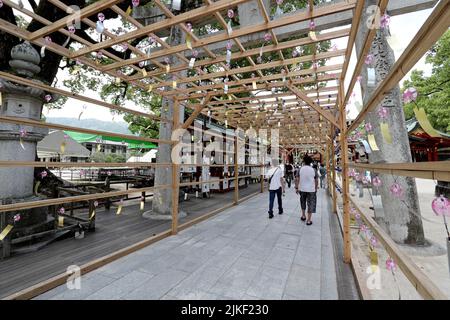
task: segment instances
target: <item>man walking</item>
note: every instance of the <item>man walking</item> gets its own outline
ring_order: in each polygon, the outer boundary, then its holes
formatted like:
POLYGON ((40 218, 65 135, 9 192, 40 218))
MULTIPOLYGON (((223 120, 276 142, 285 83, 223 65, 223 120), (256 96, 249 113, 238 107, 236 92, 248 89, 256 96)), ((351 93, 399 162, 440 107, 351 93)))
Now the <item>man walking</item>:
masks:
POLYGON ((321 163, 319 167, 320 179, 320 186, 321 188, 325 188, 325 180, 327 173, 325 166, 321 163))
POLYGON ((311 165, 313 161, 312 158, 307 155, 304 158, 304 165, 296 172, 295 183, 296 194, 300 194, 300 199, 302 214, 301 220, 306 222, 308 226, 312 225, 312 217, 313 213, 316 213, 317 189, 318 187, 318 176, 317 172, 311 165), (308 217, 306 217, 306 207, 308 207, 308 217))
POLYGON ((279 164, 278 160, 274 159, 272 162, 272 167, 267 173, 266 177, 268 178, 269 184, 269 219, 271 219, 275 216, 273 214, 273 210, 275 195, 277 196, 278 208, 279 215, 283 214, 282 199, 282 192, 284 195, 285 189, 285 184, 283 176, 283 171, 279 164))
POLYGON ((293 179, 293 171, 294 169, 292 164, 288 163, 285 166, 285 178, 287 182, 288 188, 291 188, 291 184, 293 179))

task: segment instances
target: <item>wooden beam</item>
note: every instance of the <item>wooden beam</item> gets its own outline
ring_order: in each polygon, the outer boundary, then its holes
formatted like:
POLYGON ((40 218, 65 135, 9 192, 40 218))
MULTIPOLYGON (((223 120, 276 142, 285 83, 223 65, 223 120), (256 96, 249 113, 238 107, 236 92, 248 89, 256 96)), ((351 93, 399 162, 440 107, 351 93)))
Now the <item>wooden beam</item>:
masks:
POLYGON ((71 14, 70 15, 52 23, 51 25, 44 27, 36 31, 32 32, 29 39, 34 40, 45 37, 47 35, 57 31, 65 27, 73 21, 78 21, 81 19, 85 18, 103 10, 107 9, 111 6, 115 4, 124 1, 122 0, 100 0, 92 4, 91 4, 84 8, 71 14))
MULTIPOLYGON (((115 39, 110 39, 75 52, 71 58, 74 58, 85 55, 91 52, 106 48, 121 43, 147 35, 163 29, 167 29, 175 25, 189 21, 193 19, 213 14, 215 12, 234 7, 250 0, 222 0, 213 3, 213 4, 200 7, 178 15, 172 18, 168 18, 158 22, 149 25, 142 28, 131 31, 119 36, 115 39)), ((171 54, 183 51, 181 50, 175 52, 174 48, 184 47, 187 51, 187 45, 183 45, 164 50, 160 50, 163 52, 170 51, 171 54)), ((152 55, 152 57, 162 56, 160 55, 152 55)), ((193 43, 193 47, 197 42, 193 43)), ((170 54, 166 53, 165 55, 170 54)))
MULTIPOLYGON (((300 12, 296 14, 288 16, 283 19, 272 20, 268 23, 261 24, 242 28, 233 31, 231 35, 225 32, 215 35, 206 37, 192 43, 193 48, 206 46, 215 43, 222 42, 250 34, 262 32, 271 29, 289 25, 296 22, 303 21, 330 14, 330 11, 335 12, 340 12, 352 9, 355 6, 356 0, 349 0, 347 1, 316 9, 312 17, 308 12, 300 12)), ((142 29, 133 31, 118 37, 113 41, 109 40, 105 41, 98 45, 94 45, 88 48, 77 51, 73 57, 78 57, 94 51, 144 35, 149 32, 142 32, 145 30, 157 24, 154 24, 142 29), (121 41, 117 41, 120 37, 121 41)), ((180 45, 174 46, 169 49, 160 50, 152 53, 152 58, 161 57, 188 50, 186 43, 180 45)), ((127 60, 127 64, 135 64, 146 59, 139 57, 127 60)), ((124 65, 115 64, 114 68, 121 67, 124 65)), ((188 12, 189 16, 194 10, 193 10, 188 12)), ((185 14, 182 14, 175 17, 183 16, 185 14)), ((215 4, 223 2, 215 2, 215 4)), ((234 2, 239 0, 229 1, 234 2)), ((166 19, 170 21, 172 19, 166 19)))
POLYGON ((331 123, 337 127, 339 128, 340 126, 337 122, 334 116, 328 111, 323 109, 319 106, 309 97, 307 95, 297 88, 291 85, 288 85, 287 88, 288 88, 296 95, 310 106, 329 121, 331 123))
POLYGON ((208 94, 205 99, 200 106, 196 107, 194 111, 189 117, 183 124, 181 127, 184 129, 187 129, 194 121, 201 112, 206 105, 207 105, 211 98, 211 95, 208 94))

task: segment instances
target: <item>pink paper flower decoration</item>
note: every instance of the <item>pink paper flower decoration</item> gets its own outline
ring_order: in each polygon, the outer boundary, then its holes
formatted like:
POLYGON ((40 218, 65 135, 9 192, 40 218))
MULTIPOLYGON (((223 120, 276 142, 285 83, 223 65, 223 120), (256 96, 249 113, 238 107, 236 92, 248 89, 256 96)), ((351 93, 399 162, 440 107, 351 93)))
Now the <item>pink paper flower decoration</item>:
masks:
POLYGON ((109 170, 107 173, 108 176, 111 176, 112 174, 111 170, 110 172, 109 170))
POLYGON ((271 34, 269 33, 265 33, 264 38, 265 41, 267 42, 271 40, 272 38, 271 34))
POLYGON ((414 102, 416 101, 418 97, 418 93, 416 89, 412 87, 407 89, 406 89, 404 93, 403 94, 403 99, 405 103, 409 103, 414 102))
POLYGON ((386 119, 389 113, 388 109, 385 107, 381 107, 378 112, 378 116, 379 115, 381 119, 386 119))
POLYGON ((283 4, 283 0, 276 0, 277 5, 282 5, 283 4))
POLYGON ((72 34, 74 34, 76 30, 76 28, 72 25, 68 27, 68 31, 72 34))
POLYGON ((139 6, 140 2, 140 0, 132 0, 132 4, 134 8, 135 7, 139 6))
POLYGON ((49 94, 47 94, 47 96, 46 94, 44 98, 46 102, 50 102, 52 100, 52 96, 49 94))
POLYGON ((372 132, 373 130, 373 125, 372 127, 371 123, 366 123, 365 126, 366 131, 368 132, 372 132))
POLYGON ((357 213, 354 215, 356 220, 360 220, 361 219, 361 215, 358 213, 357 213))
POLYGON ((388 14, 384 14, 381 18, 380 20, 380 24, 381 28, 385 29, 389 27, 391 19, 391 18, 388 14))
POLYGON ((187 24, 186 22, 186 27, 189 32, 193 31, 192 30, 192 24, 188 22, 187 24))
POLYGON ((361 82, 362 80, 362 76, 358 76, 357 79, 358 82, 361 82))
POLYGON ((391 258, 388 258, 386 261, 386 266, 387 270, 392 271, 392 272, 396 270, 396 265, 395 261, 391 258))
POLYGON ((3 2, 4 1, 0 0, 0 8, 4 7, 3 6, 3 2))
POLYGON ((99 204, 98 201, 94 201, 94 207, 98 207, 99 204))
POLYGON ((61 214, 64 214, 65 212, 65 211, 64 207, 62 207, 57 211, 61 214))
POLYGON ((43 178, 47 177, 47 172, 46 171, 42 171, 40 174, 41 178, 43 178))
POLYGON ((19 214, 15 214, 13 218, 14 222, 17 222, 21 220, 21 215, 19 214))
POLYGON ((374 236, 373 235, 370 239, 370 244, 371 242, 372 247, 376 247, 378 245, 378 241, 376 237, 374 236))
POLYGON ((299 55, 298 51, 297 50, 293 50, 292 53, 292 57, 295 58, 299 55))
POLYGON ((46 44, 48 45, 48 44, 52 43, 52 40, 50 36, 46 36, 44 39, 46 44))
POLYGON ((390 190, 391 194, 396 197, 399 198, 403 195, 403 189, 400 184, 399 184, 395 182, 391 185, 390 190))
POLYGON ((24 129, 20 129, 19 132, 20 137, 22 137, 22 138, 27 136, 27 131, 24 129))
POLYGON ((313 21, 315 20, 311 20, 309 26, 310 30, 314 30, 316 26, 315 22, 313 21))
POLYGON ((368 65, 372 65, 375 59, 373 54, 368 54, 365 59, 365 64, 368 65))
POLYGON ((226 45, 226 49, 229 50, 231 50, 232 46, 232 45, 231 41, 228 41, 226 45))
POLYGON ((232 19, 235 15, 233 10, 231 9, 229 9, 227 13, 228 18, 232 19))
POLYGON ((377 176, 375 176, 372 180, 372 182, 373 186, 378 188, 379 187, 383 184, 382 183, 381 179, 377 176))
POLYGON ((368 230, 367 226, 363 224, 362 226, 361 224, 360 230, 361 232, 366 233, 368 230))
POLYGON ((99 21, 102 22, 105 20, 105 15, 102 13, 98 13, 98 15, 97 16, 99 21))
POLYGON ((448 199, 442 195, 439 197, 435 198, 432 202, 432 209, 434 213, 438 216, 450 216, 450 203, 449 199, 448 199))

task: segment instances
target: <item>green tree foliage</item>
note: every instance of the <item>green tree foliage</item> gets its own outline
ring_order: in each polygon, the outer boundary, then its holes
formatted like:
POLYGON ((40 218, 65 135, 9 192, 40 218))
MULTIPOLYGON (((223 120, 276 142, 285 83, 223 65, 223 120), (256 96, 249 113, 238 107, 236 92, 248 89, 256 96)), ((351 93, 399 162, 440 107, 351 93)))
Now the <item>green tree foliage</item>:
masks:
MULTIPOLYGON (((409 80, 405 81, 403 91, 410 87, 416 88, 419 94, 418 100, 416 102, 419 107, 423 107, 429 118, 432 125, 436 129, 446 133, 450 133, 450 31, 447 31, 444 35, 429 52, 426 58, 426 62, 432 65, 432 73, 430 77, 425 77, 423 71, 415 70, 413 71, 409 80)), ((404 105, 406 119, 414 117, 414 103, 404 105)))

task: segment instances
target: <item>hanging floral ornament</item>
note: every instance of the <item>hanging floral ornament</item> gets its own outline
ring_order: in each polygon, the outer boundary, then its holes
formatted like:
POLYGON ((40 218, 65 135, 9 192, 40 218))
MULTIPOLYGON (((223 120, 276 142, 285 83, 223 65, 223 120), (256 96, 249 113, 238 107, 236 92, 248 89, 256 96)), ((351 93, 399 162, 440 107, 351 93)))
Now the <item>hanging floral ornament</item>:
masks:
POLYGON ((44 39, 44 41, 45 45, 41 47, 41 49, 40 54, 43 59, 45 57, 45 53, 46 47, 52 43, 52 40, 50 36, 46 36, 44 39))
POLYGON ((25 129, 20 129, 19 132, 19 142, 22 149, 25 150, 24 141, 23 139, 27 136, 28 133, 27 132, 25 129))
POLYGON ((381 179, 377 176, 375 176, 372 180, 372 184, 375 188, 379 188, 382 184, 382 183, 381 179))
POLYGON ((231 51, 232 45, 231 41, 228 41, 226 45, 226 64, 229 66, 231 62, 231 57, 232 53, 231 51))
POLYGON ((117 210, 116 215, 120 215, 121 214, 124 203, 123 199, 122 198, 119 202, 119 204, 117 210))
POLYGON ((166 64, 166 73, 169 73, 170 71, 170 61, 169 57, 165 57, 164 60, 164 61, 166 64))
POLYGON ((276 0, 277 7, 275 13, 274 17, 277 18, 281 16, 282 14, 283 16, 283 10, 281 8, 282 3, 283 5, 283 0, 276 0))
POLYGON ((224 81, 224 94, 228 94, 228 78, 225 78, 224 81))
POLYGON ((0 8, 4 7, 3 6, 3 2, 4 1, 0 0, 0 8))
POLYGON ((101 35, 104 31, 104 23, 103 23, 105 19, 105 15, 102 13, 98 13, 97 17, 98 19, 96 23, 96 30, 100 35, 100 39, 101 37, 101 35))
POLYGON ((373 127, 371 123, 366 123, 365 125, 365 129, 367 133, 371 133, 373 131, 373 127))
POLYGON ((318 41, 317 36, 315 31, 316 25, 314 21, 315 20, 311 20, 309 26, 310 31, 309 32, 309 37, 314 41, 318 41))
POLYGON ((401 198, 403 195, 403 189, 401 185, 398 183, 396 182, 392 184, 390 188, 390 193, 397 198, 401 198))
POLYGON ((386 261, 386 268, 387 270, 392 272, 396 271, 397 266, 395 262, 392 258, 389 257, 386 261))
POLYGON ((194 49, 195 50, 192 50, 191 54, 191 58, 189 64, 189 68, 194 68, 194 66, 196 59, 198 56, 198 51, 194 49))
POLYGON ((143 211, 145 206, 145 197, 143 196, 141 196, 140 201, 140 210, 143 211))
POLYGON ((48 103, 52 100, 52 96, 50 94, 46 94, 44 97, 45 102, 48 103))
POLYGON ((175 75, 173 75, 172 80, 172 89, 176 90, 177 88, 177 79, 175 75))
POLYGON ((389 28, 390 22, 391 22, 391 18, 388 14, 384 14, 380 19, 380 26, 382 29, 386 29, 389 28))
POLYGON ((286 82, 286 75, 287 73, 285 69, 283 69, 281 70, 282 78, 282 82, 286 82))
POLYGON ((252 86, 253 90, 257 90, 257 86, 255 78, 256 77, 255 73, 253 73, 251 74, 252 80, 252 86))
MULTIPOLYGON (((69 27, 68 25, 68 30, 70 34, 74 34, 76 31, 76 30, 75 26, 71 25, 69 27)), ((69 35, 66 40, 62 46, 65 47, 69 44, 70 38, 71 38, 70 35, 69 35)))
MULTIPOLYGON (((440 197, 435 198, 432 202, 432 209, 434 213, 438 216, 442 216, 443 218, 445 228, 447 233, 447 237, 450 242, 450 235, 446 219, 446 216, 450 216, 450 203, 449 199, 448 199, 442 195, 440 195, 440 197)), ((449 251, 449 255, 450 257, 450 253, 449 251)))
POLYGON ((406 89, 403 94, 403 99, 404 103, 409 103, 414 102, 416 101, 418 97, 418 93, 416 89, 412 87, 407 89, 406 89))
POLYGON ((42 179, 45 179, 43 178, 47 177, 48 174, 47 171, 43 171, 39 174, 42 179))
POLYGON ((384 107, 381 107, 378 112, 378 114, 381 119, 382 120, 386 120, 389 114, 388 108, 384 107))
POLYGON ((59 208, 58 213, 60 214, 64 214, 65 212, 65 211, 64 207, 60 207, 62 208, 59 208))
POLYGON ((186 36, 186 44, 188 48, 188 49, 192 50, 192 34, 191 36, 192 30, 192 24, 188 22, 187 24, 186 22, 186 28, 188 32, 186 36))
POLYGON ((370 239, 370 243, 373 248, 375 248, 378 244, 378 239, 374 236, 373 235, 370 239))
POLYGON ((438 216, 450 216, 450 203, 449 199, 448 199, 442 195, 439 196, 432 201, 432 209, 434 213, 438 216))
POLYGON ((375 59, 373 54, 368 54, 365 59, 365 64, 368 65, 372 65, 374 63, 375 59))
POLYGON ((140 2, 140 0, 132 0, 132 6, 135 8, 139 6, 140 2))
POLYGON ((231 9, 229 9, 227 13, 227 15, 229 19, 227 25, 227 31, 229 36, 231 36, 233 31, 232 28, 232 19, 234 18, 235 14, 233 10, 231 9))

